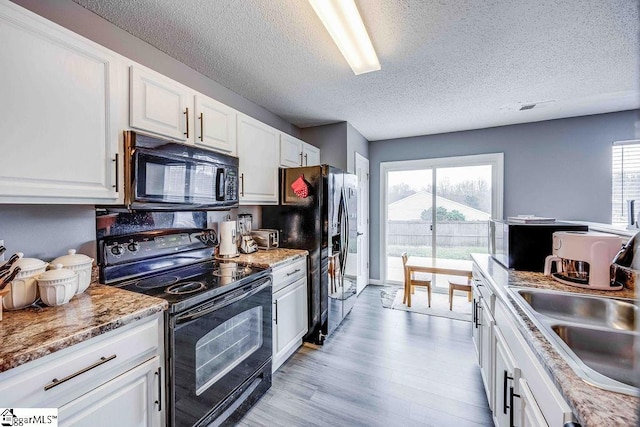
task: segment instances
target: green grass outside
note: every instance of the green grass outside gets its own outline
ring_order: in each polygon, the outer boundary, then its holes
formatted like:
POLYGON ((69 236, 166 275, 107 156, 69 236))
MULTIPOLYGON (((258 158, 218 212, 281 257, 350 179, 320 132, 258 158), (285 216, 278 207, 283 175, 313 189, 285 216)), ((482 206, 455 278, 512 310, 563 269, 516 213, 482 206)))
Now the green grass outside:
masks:
MULTIPOLYGON (((471 260, 470 253, 487 253, 487 247, 477 247, 471 246, 469 247, 439 247, 437 250, 437 257, 439 258, 471 260)), ((424 246, 409 246, 389 245, 387 255, 400 257, 402 253, 406 251, 409 256, 413 256, 432 257, 432 248, 424 246)))

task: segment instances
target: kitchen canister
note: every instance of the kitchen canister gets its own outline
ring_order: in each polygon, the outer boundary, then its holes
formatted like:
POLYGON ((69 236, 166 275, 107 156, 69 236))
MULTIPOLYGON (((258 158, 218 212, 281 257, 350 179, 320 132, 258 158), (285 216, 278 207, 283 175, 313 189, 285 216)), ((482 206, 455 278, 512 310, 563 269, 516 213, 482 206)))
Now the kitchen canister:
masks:
POLYGON ((62 264, 59 263, 54 265, 54 269, 43 272, 37 279, 40 297, 45 304, 49 306, 57 306, 68 303, 78 290, 78 275, 75 271, 63 268, 62 264))
POLYGON ((17 253, 19 258, 14 264, 12 268, 19 267, 22 269, 7 287, 9 291, 2 300, 3 307, 8 310, 14 310, 27 307, 35 302, 38 296, 38 292, 37 277, 44 273, 48 264, 40 259, 32 258, 24 258, 24 253, 17 253))
POLYGON ((78 286, 77 295, 85 291, 91 283, 92 267, 94 259, 82 254, 77 254, 75 249, 69 249, 67 255, 58 257, 51 262, 51 265, 62 264, 63 268, 71 270, 78 274, 78 286))

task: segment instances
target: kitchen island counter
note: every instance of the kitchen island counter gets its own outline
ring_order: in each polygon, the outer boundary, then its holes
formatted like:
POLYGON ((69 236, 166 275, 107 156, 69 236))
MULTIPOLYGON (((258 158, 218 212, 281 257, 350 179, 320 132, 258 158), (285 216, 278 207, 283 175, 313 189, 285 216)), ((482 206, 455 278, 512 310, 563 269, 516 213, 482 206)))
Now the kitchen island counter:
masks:
POLYGON ((507 290, 508 286, 527 287, 602 296, 626 298, 635 298, 635 292, 629 288, 618 291, 596 291, 564 285, 541 273, 510 270, 505 268, 487 255, 474 254, 473 259, 495 288, 496 297, 501 299, 513 316, 519 330, 535 355, 569 405, 582 426, 638 425, 638 408, 640 398, 607 390, 590 385, 578 376, 545 336, 528 314, 507 290))
POLYGON ((97 269, 94 268, 94 278, 91 285, 84 293, 74 296, 69 303, 55 307, 48 307, 41 303, 24 309, 3 312, 3 318, 0 322, 0 373, 58 351, 163 311, 167 309, 167 301, 97 283, 97 269))

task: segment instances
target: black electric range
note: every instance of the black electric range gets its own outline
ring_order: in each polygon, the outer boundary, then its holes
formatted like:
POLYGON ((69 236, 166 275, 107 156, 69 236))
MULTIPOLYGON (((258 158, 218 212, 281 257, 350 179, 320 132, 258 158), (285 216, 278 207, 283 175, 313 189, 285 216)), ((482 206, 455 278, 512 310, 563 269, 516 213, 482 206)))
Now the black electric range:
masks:
POLYGON ((232 260, 218 260, 214 258, 214 249, 217 243, 215 231, 207 229, 164 229, 114 236, 106 236, 98 239, 98 246, 101 282, 135 292, 165 299, 170 304, 166 319, 167 416, 167 425, 181 426, 230 425, 238 421, 249 408, 264 394, 271 384, 272 326, 272 293, 271 270, 243 265, 232 260))

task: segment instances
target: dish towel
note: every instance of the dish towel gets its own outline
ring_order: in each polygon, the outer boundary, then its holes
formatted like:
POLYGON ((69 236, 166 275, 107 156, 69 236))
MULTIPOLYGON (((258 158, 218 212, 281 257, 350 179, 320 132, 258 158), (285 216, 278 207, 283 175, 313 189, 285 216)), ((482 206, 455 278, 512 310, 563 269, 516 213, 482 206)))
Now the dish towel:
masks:
POLYGON ((309 185, 305 180, 304 175, 300 175, 300 177, 294 181, 291 185, 291 187, 295 194, 300 198, 307 198, 309 194, 309 185))

